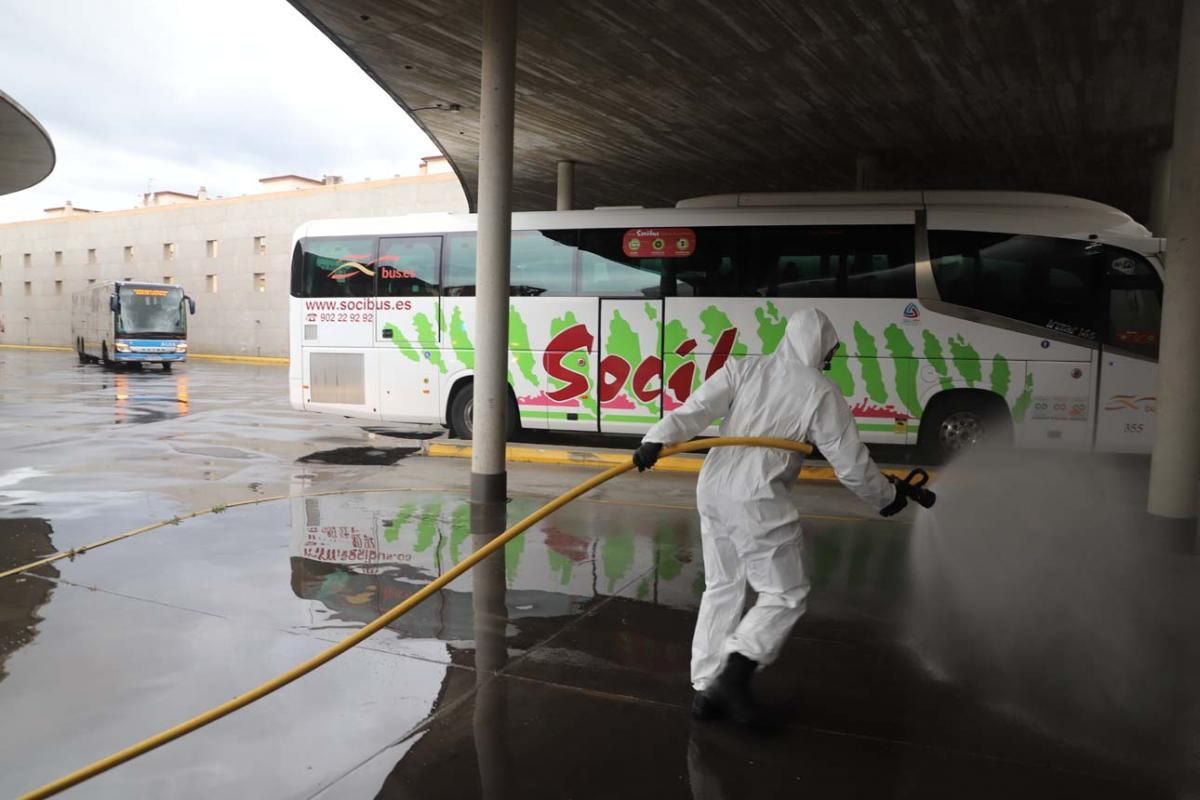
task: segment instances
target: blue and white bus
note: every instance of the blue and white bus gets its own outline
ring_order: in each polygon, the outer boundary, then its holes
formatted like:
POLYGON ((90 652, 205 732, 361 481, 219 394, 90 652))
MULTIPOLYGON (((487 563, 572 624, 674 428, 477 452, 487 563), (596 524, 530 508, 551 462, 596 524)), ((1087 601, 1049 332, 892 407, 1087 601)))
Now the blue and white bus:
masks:
POLYGON ((164 371, 169 371, 174 363, 185 361, 187 354, 187 315, 195 313, 195 302, 178 285, 109 281, 95 284, 72 296, 72 337, 80 363, 125 364, 161 364, 164 371))

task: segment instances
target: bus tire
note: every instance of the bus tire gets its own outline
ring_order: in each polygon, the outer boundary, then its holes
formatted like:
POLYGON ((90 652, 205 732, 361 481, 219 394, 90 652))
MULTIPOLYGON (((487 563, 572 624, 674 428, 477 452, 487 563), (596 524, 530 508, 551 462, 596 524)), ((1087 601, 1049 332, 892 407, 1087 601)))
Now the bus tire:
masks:
POLYGON ((162 362, 162 372, 171 372, 172 368, 172 364, 169 362, 162 362))
MULTIPOLYGON (((468 380, 459 385, 451 399, 448 414, 450 433, 452 437, 469 440, 473 438, 473 381, 468 380)), ((512 439, 518 429, 519 412, 510 390, 506 417, 505 436, 506 441, 512 439)))
POLYGON ((979 390, 957 390, 939 394, 930 401, 922 417, 918 437, 918 442, 922 457, 930 463, 942 464, 956 456, 983 446, 1010 447, 1013 440, 1013 421, 1005 401, 995 393, 979 390))

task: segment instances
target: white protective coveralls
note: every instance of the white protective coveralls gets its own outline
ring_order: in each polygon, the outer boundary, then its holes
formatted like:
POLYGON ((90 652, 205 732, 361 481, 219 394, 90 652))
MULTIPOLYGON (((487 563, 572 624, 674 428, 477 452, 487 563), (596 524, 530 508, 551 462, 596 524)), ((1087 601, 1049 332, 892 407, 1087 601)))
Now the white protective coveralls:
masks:
MULTIPOLYGON (((698 479, 697 494, 701 523, 705 584, 693 641, 691 675, 694 688, 703 692, 719 674, 727 653, 738 652, 762 666, 773 662, 792 627, 803 614, 810 585, 804 570, 801 516, 788 491, 804 459, 795 452, 759 447, 720 447, 709 451, 698 479), (746 582, 758 593, 756 605, 742 618, 746 582)), ((883 509, 895 499, 896 490, 874 464, 859 436, 854 418, 840 390, 823 372, 824 360, 839 343, 838 335, 824 312, 808 308, 790 316, 781 346, 769 356, 729 361, 693 393, 684 405, 653 426, 642 441, 667 445, 691 440, 720 417, 720 435, 776 437, 811 442, 827 459, 841 482, 872 508, 883 509)))

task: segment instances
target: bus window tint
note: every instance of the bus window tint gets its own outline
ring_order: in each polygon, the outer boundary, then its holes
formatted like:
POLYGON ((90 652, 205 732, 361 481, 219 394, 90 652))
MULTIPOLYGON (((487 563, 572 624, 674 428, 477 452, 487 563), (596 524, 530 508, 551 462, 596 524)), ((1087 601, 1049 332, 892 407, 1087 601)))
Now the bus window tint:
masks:
POLYGON ((1162 282, 1152 266, 1140 256, 1114 247, 1106 247, 1106 279, 1108 299, 1108 325, 1106 343, 1157 359, 1162 299, 1162 282))
POLYGON ((298 264, 293 264, 293 295, 299 297, 367 297, 373 295, 377 240, 373 237, 333 238, 307 239, 300 242, 298 264))
POLYGON ((447 246, 448 250, 446 278, 444 285, 444 294, 452 296, 475 296, 476 233, 472 232, 468 233, 455 233, 447 236, 447 246))
POLYGON ((512 235, 510 287, 512 296, 561 296, 574 294, 574 262, 576 231, 514 231, 512 235))
MULTIPOLYGON (((512 235, 510 271, 511 295, 516 296, 558 296, 574 294, 574 242, 577 237, 575 230, 550 230, 546 231, 514 231, 512 235)), ((447 238, 448 255, 446 279, 444 293, 451 296, 474 296, 476 277, 476 233, 451 233, 447 238)))
POLYGON ((1103 308, 1102 293, 1110 248, 1100 243, 1047 237, 971 232, 931 231, 929 237, 932 265, 941 298, 946 301, 1027 322, 1080 338, 1098 340, 1107 311, 1103 308))
POLYGON ((675 296, 688 297, 744 296, 751 293, 748 282, 737 262, 737 228, 696 228, 695 245, 691 255, 680 257, 633 257, 626 255, 623 245, 627 229, 586 230, 581 232, 580 244, 581 292, 585 295, 651 297, 675 296))
POLYGON ((438 295, 438 276, 440 268, 441 237, 400 237, 381 239, 377 275, 377 295, 395 297, 432 296, 438 295))
POLYGON ((915 297, 914 243, 912 227, 900 226, 811 227, 763 227, 749 230, 748 249, 756 269, 755 294, 771 297, 915 297))

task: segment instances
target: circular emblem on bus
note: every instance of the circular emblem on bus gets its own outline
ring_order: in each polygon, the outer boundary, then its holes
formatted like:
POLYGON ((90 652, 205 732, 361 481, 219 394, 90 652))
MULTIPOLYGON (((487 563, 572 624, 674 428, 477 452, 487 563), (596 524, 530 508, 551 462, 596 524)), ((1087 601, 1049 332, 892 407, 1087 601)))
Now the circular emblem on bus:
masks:
POLYGON ((652 248, 657 251, 662 251, 665 247, 665 241, 661 238, 655 238, 652 243, 652 248))
POLYGON ((1044 349, 1049 349, 1051 343, 1047 340, 1042 340, 1041 343, 1041 348, 1044 349))
POLYGON ((641 242, 639 239, 635 238, 631 238, 627 243, 628 250, 635 251, 640 250, 641 242))

